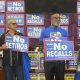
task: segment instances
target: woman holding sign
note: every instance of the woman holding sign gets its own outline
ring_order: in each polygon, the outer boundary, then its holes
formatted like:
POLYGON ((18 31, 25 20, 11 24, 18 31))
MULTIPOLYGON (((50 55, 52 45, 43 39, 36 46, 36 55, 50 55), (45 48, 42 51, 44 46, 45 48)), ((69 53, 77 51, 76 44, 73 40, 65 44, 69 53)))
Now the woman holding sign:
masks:
MULTIPOLYGON (((60 60, 55 60, 53 61, 44 61, 44 65, 45 73, 46 80, 64 80, 65 64, 65 61, 63 60, 58 61, 60 60), (54 77, 55 75, 55 79, 54 77)), ((63 29, 59 27, 60 21, 60 14, 59 13, 55 13, 51 15, 51 26, 45 29, 42 33, 40 39, 40 46, 41 46, 43 38, 47 38, 60 37, 67 37, 67 32, 63 29)))
MULTIPOLYGON (((8 34, 8 36, 12 36, 16 35, 23 36, 23 34, 16 31, 17 24, 15 20, 14 19, 10 19, 7 21, 7 25, 8 31, 1 36, 0 39, 0 50, 3 50, 3 64, 5 71, 6 76, 5 74, 5 80, 24 80, 23 77, 24 72, 23 74, 23 68, 22 63, 23 65, 22 59, 22 55, 23 57, 22 52, 12 50, 12 49, 7 48, 5 41, 5 38, 8 34)), ((29 78, 28 80, 30 80, 29 78)))

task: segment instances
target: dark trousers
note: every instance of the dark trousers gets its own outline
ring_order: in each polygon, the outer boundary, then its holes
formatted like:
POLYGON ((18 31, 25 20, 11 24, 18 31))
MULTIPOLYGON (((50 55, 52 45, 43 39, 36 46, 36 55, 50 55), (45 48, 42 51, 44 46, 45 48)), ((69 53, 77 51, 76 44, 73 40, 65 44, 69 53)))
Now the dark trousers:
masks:
POLYGON ((44 62, 45 75, 46 79, 46 80, 64 80, 65 66, 65 61, 55 61, 51 62, 44 62), (55 79, 54 78, 55 75, 55 79))
POLYGON ((5 80, 23 80, 23 73, 22 66, 6 66, 5 69, 5 80))

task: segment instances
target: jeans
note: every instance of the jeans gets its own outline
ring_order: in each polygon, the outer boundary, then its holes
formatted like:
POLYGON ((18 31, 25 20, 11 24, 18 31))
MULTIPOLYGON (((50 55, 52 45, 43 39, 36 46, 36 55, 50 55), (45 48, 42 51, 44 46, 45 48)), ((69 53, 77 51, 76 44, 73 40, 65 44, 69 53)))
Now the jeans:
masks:
POLYGON ((6 75, 5 80, 23 80, 23 71, 22 66, 6 66, 5 69, 5 74, 6 72, 5 77, 6 75))

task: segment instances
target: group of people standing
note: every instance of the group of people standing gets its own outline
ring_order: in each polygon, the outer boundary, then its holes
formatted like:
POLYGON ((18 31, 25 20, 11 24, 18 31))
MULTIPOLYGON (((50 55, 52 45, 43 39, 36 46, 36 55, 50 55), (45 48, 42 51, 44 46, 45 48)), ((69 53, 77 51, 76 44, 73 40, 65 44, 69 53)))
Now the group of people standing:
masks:
MULTIPOLYGON (((7 49, 6 43, 5 40, 5 36, 8 35, 14 36, 15 35, 24 36, 23 34, 16 31, 17 24, 15 20, 14 19, 10 19, 7 21, 7 25, 8 31, 7 29, 6 33, 2 34, 0 38, 0 51, 3 50, 3 65, 5 72, 5 80, 25 80, 30 80, 30 75, 29 73, 30 69, 30 65, 29 58, 27 53, 20 52, 18 51, 14 51, 10 49, 7 49), (25 79, 25 76, 27 76, 27 78, 25 79), (28 64, 27 65, 27 66, 24 65, 28 64)), ((45 61, 44 60, 44 64, 45 78, 46 80, 64 80, 65 68, 65 60, 55 60, 57 61, 53 60, 55 61, 49 61, 51 62, 45 61), (54 78, 55 75, 55 79, 54 78)), ((60 23, 60 14, 58 13, 53 13, 51 16, 51 26, 50 26, 44 30, 41 34, 41 36, 39 40, 40 44, 38 44, 42 46, 42 50, 43 48, 43 38, 50 38, 51 36, 55 37, 68 37, 68 35, 67 31, 59 27, 60 23), (56 36, 55 35, 56 33, 56 36)))

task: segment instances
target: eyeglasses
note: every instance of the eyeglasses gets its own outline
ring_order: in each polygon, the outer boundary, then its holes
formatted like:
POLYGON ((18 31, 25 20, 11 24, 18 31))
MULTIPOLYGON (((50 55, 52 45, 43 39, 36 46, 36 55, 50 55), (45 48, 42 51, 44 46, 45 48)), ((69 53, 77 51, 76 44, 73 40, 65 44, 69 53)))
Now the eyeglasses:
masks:
POLYGON ((55 19, 60 19, 60 17, 51 17, 55 19))
POLYGON ((10 23, 13 25, 17 25, 17 23, 10 23))

